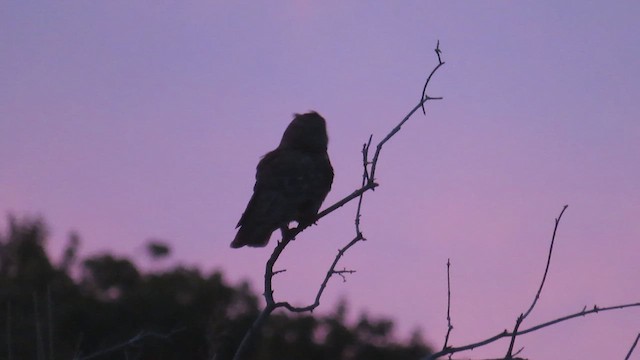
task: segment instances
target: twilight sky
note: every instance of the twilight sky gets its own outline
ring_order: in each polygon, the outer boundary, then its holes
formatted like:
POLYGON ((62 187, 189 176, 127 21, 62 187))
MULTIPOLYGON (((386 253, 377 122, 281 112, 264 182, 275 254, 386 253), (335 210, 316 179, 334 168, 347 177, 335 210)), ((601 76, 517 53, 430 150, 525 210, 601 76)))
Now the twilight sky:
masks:
MULTIPOLYGON (((350 250, 341 265, 358 271, 344 283, 338 278, 331 281, 320 308, 328 311, 339 298, 347 298, 355 315, 362 311, 394 317, 401 337, 420 326, 429 342, 440 347, 446 330, 446 260, 452 260, 453 346, 491 336, 511 326, 532 300, 541 277, 555 217, 565 203, 570 205, 560 226, 550 276, 542 297, 525 327, 597 304, 601 306, 640 301, 640 122, 640 45, 638 35, 639 3, 580 1, 465 2, 461 1, 352 2, 336 1, 228 2, 69 2, 5 1, 0 7, 0 212, 43 216, 51 226, 50 250, 58 256, 71 229, 81 233, 84 256, 105 250, 141 259, 144 241, 152 236, 172 241, 174 262, 223 269, 231 282, 248 278, 259 292, 264 264, 276 239, 265 249, 229 249, 236 224, 250 197, 258 158, 276 146, 293 113, 315 109, 327 119, 330 136, 329 151, 336 175, 326 206, 350 193, 360 183, 360 148, 371 132, 378 141, 418 102, 425 77, 437 62, 432 49, 439 38, 446 64, 433 80, 429 93, 445 100, 429 103, 427 117, 417 114, 383 150, 377 176, 380 188, 366 196, 361 227, 369 240, 350 250)), ((640 308, 580 319, 522 337, 523 356, 534 359, 623 359, 640 328, 640 308)), ((299 236, 276 267, 289 270, 276 278, 276 298, 303 305, 309 303, 337 249, 353 237, 354 202, 299 236)), ((475 358, 505 355, 507 342, 463 354, 475 358)))

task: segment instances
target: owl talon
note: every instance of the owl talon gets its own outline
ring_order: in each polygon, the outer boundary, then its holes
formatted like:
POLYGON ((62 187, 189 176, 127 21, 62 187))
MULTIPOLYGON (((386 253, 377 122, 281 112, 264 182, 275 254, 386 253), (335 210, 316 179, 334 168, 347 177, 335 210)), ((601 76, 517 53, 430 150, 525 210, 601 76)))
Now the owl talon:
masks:
POLYGON ((287 227, 284 227, 280 228, 283 241, 285 239, 290 239, 291 241, 295 240, 295 238, 292 234, 294 229, 290 229, 287 227))

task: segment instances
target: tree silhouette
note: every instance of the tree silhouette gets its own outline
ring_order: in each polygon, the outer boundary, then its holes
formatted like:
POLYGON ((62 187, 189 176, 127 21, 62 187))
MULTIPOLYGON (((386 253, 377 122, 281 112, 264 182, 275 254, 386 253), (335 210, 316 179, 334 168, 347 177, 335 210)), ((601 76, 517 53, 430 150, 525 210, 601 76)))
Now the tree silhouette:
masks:
MULTIPOLYGON (((219 270, 206 275, 196 268, 177 267, 158 272, 144 272, 130 259, 109 254, 101 254, 78 260, 79 234, 72 233, 59 265, 53 264, 45 250, 47 232, 45 222, 38 218, 18 219, 10 215, 6 232, 0 232, 0 322, 0 359, 35 359, 42 360, 65 359, 117 359, 121 358, 152 359, 206 359, 216 354, 217 359, 231 359, 246 330, 259 314, 259 298, 247 283, 229 284, 219 270)), ((265 327, 254 353, 256 359, 335 359, 356 360, 365 359, 418 358, 430 353, 421 339, 405 344, 392 338, 392 321, 362 314, 354 325, 347 322, 347 304, 342 302, 332 314, 318 317, 278 314, 265 327)))

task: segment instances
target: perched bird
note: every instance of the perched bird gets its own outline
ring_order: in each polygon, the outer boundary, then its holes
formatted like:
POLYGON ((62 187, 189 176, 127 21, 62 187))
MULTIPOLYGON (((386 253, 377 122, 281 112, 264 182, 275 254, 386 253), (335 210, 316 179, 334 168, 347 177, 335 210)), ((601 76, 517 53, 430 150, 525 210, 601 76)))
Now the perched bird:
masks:
POLYGON ((253 195, 237 225, 238 232, 231 244, 232 249, 245 246, 256 247, 265 247, 272 233, 278 229, 286 231, 290 222, 295 221, 304 226, 309 225, 314 219, 322 203, 330 190, 334 176, 333 171, 327 152, 328 140, 325 119, 316 112, 310 112, 305 114, 295 114, 294 118, 285 131, 278 147, 274 150, 264 155, 258 164, 253 195))

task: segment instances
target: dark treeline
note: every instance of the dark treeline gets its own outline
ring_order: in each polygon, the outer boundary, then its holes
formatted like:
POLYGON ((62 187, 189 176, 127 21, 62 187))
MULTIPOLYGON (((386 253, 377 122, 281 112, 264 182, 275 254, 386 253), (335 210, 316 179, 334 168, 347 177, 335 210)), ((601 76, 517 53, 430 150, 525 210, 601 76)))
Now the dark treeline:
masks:
MULTIPOLYGON (((19 219, 9 216, 7 228, 0 235, 0 359, 14 360, 23 359, 48 360, 79 359, 213 359, 230 359, 244 334, 259 312, 259 298, 246 283, 233 285, 226 282, 221 272, 204 274, 196 268, 177 267, 153 272, 142 272, 131 259, 104 254, 83 259, 78 258, 79 237, 72 234, 60 261, 54 265, 46 251, 47 229, 41 219, 19 219)), ((285 312, 273 314, 251 352, 251 358, 259 360, 346 359, 417 359, 429 352, 418 333, 408 342, 398 342, 392 337, 393 321, 361 315, 355 323, 346 320, 346 304, 342 303, 327 316, 294 315, 285 312)), ((170 255, 170 248, 164 243, 151 242, 146 245, 149 256, 156 259, 170 255)))

